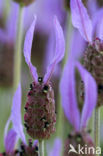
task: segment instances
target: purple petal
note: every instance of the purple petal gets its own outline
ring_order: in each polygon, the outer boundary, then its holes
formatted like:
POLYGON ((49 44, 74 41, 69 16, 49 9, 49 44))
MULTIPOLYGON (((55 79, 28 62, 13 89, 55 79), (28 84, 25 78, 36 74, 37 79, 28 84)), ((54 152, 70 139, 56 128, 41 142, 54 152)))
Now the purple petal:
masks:
POLYGON ((102 20, 103 16, 103 9, 98 9, 100 10, 97 10, 93 16, 93 34, 96 34, 96 37, 100 37, 98 38, 103 39, 103 18, 102 20), (101 17, 101 18, 100 19, 100 17, 101 17))
POLYGON ((103 16, 102 14, 102 19, 100 23, 100 26, 98 30, 98 36, 102 41, 103 39, 103 16))
POLYGON ((92 0, 88 0, 87 3, 87 7, 89 11, 91 16, 93 16, 98 9, 98 7, 97 0, 93 0, 92 2, 92 0), (92 7, 91 8, 91 6, 92 6, 92 7))
POLYGON ((71 0, 70 3, 71 7, 72 19, 73 26, 77 28, 80 32, 82 36, 83 36, 86 41, 91 42, 92 40, 92 25, 91 21, 89 17, 86 9, 81 1, 82 0, 71 0))
POLYGON ((83 54, 85 46, 85 42, 81 35, 80 34, 77 30, 74 30, 72 34, 72 37, 70 47, 70 56, 68 56, 73 58, 71 59, 76 59, 80 58, 83 54))
POLYGON ((25 135, 24 135, 22 123, 21 118, 21 86, 20 83, 14 95, 13 100, 12 110, 11 115, 11 119, 13 124, 13 128, 18 135, 25 144, 26 144, 26 142, 25 135))
POLYGON ((36 69, 32 64, 31 61, 31 52, 33 37, 35 28, 36 20, 36 16, 35 16, 33 21, 27 33, 26 34, 24 45, 24 54, 25 60, 29 67, 30 71, 31 74, 34 81, 37 82, 38 77, 36 69))
POLYGON ((76 92, 75 77, 75 62, 74 64, 73 60, 69 60, 69 61, 65 66, 62 78, 60 84, 60 89, 62 100, 62 104, 65 114, 67 118, 75 129, 76 130, 78 131, 80 127, 80 115, 77 104, 76 92))
POLYGON ((103 8, 101 9, 97 12, 95 16, 96 18, 97 32, 97 37, 99 37, 102 41, 103 39, 103 8), (101 18, 100 19, 100 17, 101 17, 101 18))
POLYGON ((16 142, 17 139, 16 138, 17 134, 16 133, 12 128, 11 131, 10 129, 6 137, 5 138, 5 143, 4 141, 5 147, 5 149, 8 154, 13 152, 14 150, 14 149, 16 142))
POLYGON ((96 83, 94 79, 88 71, 84 69, 80 63, 78 61, 77 66, 77 67, 81 75, 82 80, 84 81, 85 91, 85 99, 83 108, 81 118, 81 128, 87 127, 86 126, 87 122, 90 118, 95 107, 97 102, 97 88, 96 83))
POLYGON ((55 16, 54 21, 55 32, 56 38, 56 43, 55 54, 50 64, 47 69, 47 72, 44 77, 44 83, 47 83, 50 79, 53 73, 54 69, 58 62, 59 63, 61 61, 64 55, 65 51, 65 44, 63 32, 62 28, 59 23, 59 22, 55 16))
POLYGON ((48 156, 60 156, 61 151, 62 147, 62 143, 60 139, 58 138, 56 139, 55 140, 54 145, 52 150, 53 151, 49 152, 48 156))

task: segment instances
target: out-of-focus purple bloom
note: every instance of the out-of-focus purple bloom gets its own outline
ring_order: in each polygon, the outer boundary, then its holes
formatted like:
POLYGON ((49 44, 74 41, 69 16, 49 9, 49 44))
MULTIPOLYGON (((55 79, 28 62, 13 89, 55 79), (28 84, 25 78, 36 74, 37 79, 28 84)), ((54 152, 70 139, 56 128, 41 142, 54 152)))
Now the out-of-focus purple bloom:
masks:
POLYGON ((14 148, 16 144, 16 136, 17 136, 16 132, 12 129, 10 130, 9 131, 5 139, 5 149, 7 154, 10 154, 14 152, 14 148))
POLYGON ((25 15, 24 19, 25 25, 28 25, 32 19, 32 16, 31 15, 35 13, 36 14, 38 19, 37 24, 37 30, 47 33, 50 33, 50 29, 51 30, 53 26, 53 22, 52 22, 54 18, 54 16, 55 14, 58 18, 61 24, 64 24, 65 17, 66 13, 64 9, 63 2, 62 0, 55 0, 57 1, 53 0, 52 1, 50 0, 43 0, 45 1, 37 0, 39 1, 35 1, 32 5, 25 9, 25 15))
MULTIPOLYGON (((72 19, 73 26, 77 28, 80 32, 82 36, 86 41, 91 43, 93 41, 93 37, 94 29, 95 28, 93 23, 92 22, 87 12, 87 10, 83 4, 81 0, 71 0, 70 3, 71 7, 72 19)), ((97 33, 98 37, 101 39, 103 39, 103 34, 102 36, 103 32, 102 25, 103 21, 102 19, 103 13, 102 13, 103 11, 97 11, 97 14, 96 12, 95 17, 96 15, 95 20, 97 24, 99 20, 99 33, 97 33)))
POLYGON ((92 40, 92 24, 90 19, 87 13, 87 11, 82 2, 80 1, 82 0, 72 0, 70 1, 72 16, 72 22, 74 26, 74 27, 78 28, 81 34, 84 38, 85 40, 91 42, 92 40))
POLYGON ((93 16, 94 15, 97 10, 98 12, 99 6, 98 8, 97 0, 91 1, 93 0, 88 0, 87 5, 87 7, 92 18, 93 16), (92 7, 91 8, 91 6, 92 6, 92 7))
MULTIPOLYGON (((56 40, 55 48, 55 52, 54 56, 51 61, 49 66, 48 66, 46 74, 45 74, 43 82, 46 84, 50 79, 52 75, 56 65, 61 61, 64 55, 65 49, 65 43, 62 29, 59 23, 59 22, 55 16, 54 21, 54 28, 56 40)), ((34 81, 35 82, 37 83, 38 76, 36 70, 36 68, 32 65, 31 60, 31 52, 32 44, 34 29, 35 29, 36 17, 34 17, 34 20, 31 26, 26 35, 24 46, 24 52, 25 60, 29 67, 30 71, 31 74, 34 81)))
POLYGON ((85 48, 86 42, 85 41, 80 34, 75 28, 72 33, 70 44, 70 53, 71 51, 73 52, 69 54, 71 55, 69 56, 76 59, 79 59, 83 54, 83 52, 85 48), (75 47, 74 45, 75 43, 75 47))
POLYGON ((17 21, 18 9, 18 5, 12 2, 11 5, 11 9, 10 14, 7 20, 5 28, 0 29, 0 40, 5 43, 14 43, 16 38, 16 31, 17 21))
MULTIPOLYGON (((78 48, 78 52, 75 46, 75 41, 77 41, 77 38, 73 38, 76 40, 73 40, 71 51, 68 62, 66 63, 63 74, 60 85, 60 89, 62 98, 62 105, 66 116, 76 131, 78 131, 81 129, 85 128, 87 124, 87 122, 90 117, 92 113, 94 108, 95 108, 97 100, 97 89, 95 80, 93 78, 86 69, 83 68, 81 64, 77 61, 77 54, 74 54, 77 52, 78 54, 79 50, 78 48), (75 72, 75 68, 77 68, 79 72, 84 83, 85 91, 85 97, 84 104, 82 112, 81 116, 79 111, 78 106, 76 94, 76 87, 75 72)), ((80 48, 81 50, 81 47, 80 48)))
MULTIPOLYGON (((39 152, 36 149, 38 142, 36 139, 31 147, 31 141, 30 139, 29 142, 30 143, 28 146, 27 144, 24 132, 23 131, 23 127, 21 119, 21 87, 20 83, 14 95, 13 100, 12 111, 10 116, 5 127, 4 138, 5 152, 6 154, 11 156, 12 155, 16 154, 16 150, 14 148, 19 138, 22 142, 22 145, 24 148, 27 155, 29 155, 34 154, 34 156, 36 152, 39 152), (13 125, 13 128, 8 131, 8 128, 11 121, 13 125)), ((18 150, 18 155, 19 153, 19 152, 23 152, 24 151, 19 151, 19 148, 18 150)))
POLYGON ((94 29, 93 34, 96 32, 97 37, 98 37, 103 40, 103 8, 102 8, 97 11, 96 12, 93 17, 93 31, 94 29), (101 17, 101 18, 100 19, 100 17, 101 17))
POLYGON ((9 118, 6 124, 4 134, 4 142, 5 152, 7 155, 11 155, 14 154, 15 150, 15 146, 17 142, 17 135, 13 128, 8 131, 8 129, 10 122, 10 118, 9 118))
POLYGON ((58 138, 56 138, 54 142, 54 144, 52 149, 49 153, 48 151, 48 156, 55 156, 53 155, 57 156, 60 156, 61 151, 62 147, 62 141, 58 138))

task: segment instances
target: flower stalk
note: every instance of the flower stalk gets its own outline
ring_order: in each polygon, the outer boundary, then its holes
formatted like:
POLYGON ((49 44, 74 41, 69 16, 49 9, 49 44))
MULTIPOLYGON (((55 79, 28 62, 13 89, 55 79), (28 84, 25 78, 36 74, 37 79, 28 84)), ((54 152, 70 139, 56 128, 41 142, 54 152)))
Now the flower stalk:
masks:
MULTIPOLYGON (((94 123, 93 121, 94 127, 94 137, 95 147, 100 147, 100 107, 97 107, 94 112, 94 123)), ((95 155, 98 156, 99 156, 99 154, 95 155)))
POLYGON ((10 10, 11 4, 11 0, 5 0, 5 3, 3 13, 3 17, 4 21, 6 21, 10 10))
POLYGON ((44 140, 40 140, 39 143, 39 152, 40 156, 45 156, 45 150, 44 145, 45 147, 44 142, 44 140))
POLYGON ((23 32, 22 27, 23 29, 23 7, 24 6, 20 5, 19 14, 18 21, 17 34, 15 46, 14 62, 14 87, 13 85, 14 89, 16 89, 20 81, 21 69, 21 58, 22 46, 23 32))

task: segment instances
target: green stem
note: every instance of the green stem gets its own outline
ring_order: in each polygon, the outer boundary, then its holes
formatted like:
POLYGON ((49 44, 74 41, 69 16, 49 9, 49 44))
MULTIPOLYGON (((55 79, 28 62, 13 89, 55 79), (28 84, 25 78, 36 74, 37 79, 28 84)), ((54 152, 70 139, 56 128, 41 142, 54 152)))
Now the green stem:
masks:
POLYGON ((40 156, 45 156, 44 151, 45 151, 44 146, 44 140, 40 140, 39 143, 39 152, 40 156))
POLYGON ((72 32, 73 29, 71 19, 70 13, 69 11, 67 18, 67 24, 66 28, 67 26, 66 37, 66 43, 65 56, 63 62, 63 66, 64 66, 68 58, 68 57, 70 50, 70 44, 72 32))
POLYGON ((15 47, 14 62, 14 89, 16 89, 17 88, 19 83, 21 79, 21 58, 22 54, 21 56, 22 52, 22 47, 23 33, 23 28, 22 30, 23 26, 23 6, 21 5, 20 7, 18 20, 17 29, 17 34, 15 47))
MULTIPOLYGON (((94 139, 95 147, 100 147, 100 109, 101 108, 97 107, 94 112, 94 139)), ((100 156, 98 154, 95 156, 100 156)))
POLYGON ((11 6, 11 0, 5 0, 4 3, 3 16, 4 21, 6 21, 8 17, 11 6))

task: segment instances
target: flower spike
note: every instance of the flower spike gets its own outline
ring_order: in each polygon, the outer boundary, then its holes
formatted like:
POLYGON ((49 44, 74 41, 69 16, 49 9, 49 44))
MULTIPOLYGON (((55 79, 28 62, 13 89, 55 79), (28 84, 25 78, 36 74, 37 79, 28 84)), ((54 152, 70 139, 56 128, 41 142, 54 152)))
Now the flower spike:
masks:
POLYGON ((24 54, 25 60, 29 67, 31 75, 35 83, 36 82, 37 82, 38 77, 36 69, 37 68, 33 66, 31 62, 31 50, 32 46, 33 36, 35 28, 36 20, 36 16, 34 16, 34 19, 26 35, 24 45, 24 54))
POLYGON ((58 17, 54 17, 54 26, 55 30, 56 42, 55 53, 53 58, 50 64, 47 69, 47 72, 44 77, 44 83, 47 83, 50 79, 54 70, 54 69, 56 65, 56 64, 60 62, 64 56, 65 50, 65 44, 63 32, 62 27, 61 27, 57 18, 58 17))
POLYGON ((11 115, 11 119, 13 124, 13 128, 18 135, 25 144, 26 144, 26 142, 25 135, 24 135, 22 123, 21 118, 21 86, 20 83, 14 95, 13 100, 12 110, 11 115))
POLYGON ((85 90, 85 99, 82 112, 81 119, 81 128, 85 128, 87 124, 88 119, 91 117, 93 111, 96 106, 97 100, 97 88, 96 83, 94 79, 89 72, 85 69, 84 68, 78 61, 76 64, 79 71, 81 75, 83 82, 84 80, 85 90))
POLYGON ((73 26, 77 28, 80 32, 83 37, 86 41, 91 42, 92 40, 92 24, 87 12, 87 11, 83 4, 81 0, 71 0, 70 3, 72 16, 72 20, 73 26))

